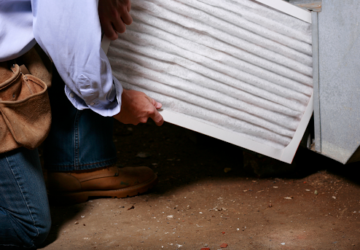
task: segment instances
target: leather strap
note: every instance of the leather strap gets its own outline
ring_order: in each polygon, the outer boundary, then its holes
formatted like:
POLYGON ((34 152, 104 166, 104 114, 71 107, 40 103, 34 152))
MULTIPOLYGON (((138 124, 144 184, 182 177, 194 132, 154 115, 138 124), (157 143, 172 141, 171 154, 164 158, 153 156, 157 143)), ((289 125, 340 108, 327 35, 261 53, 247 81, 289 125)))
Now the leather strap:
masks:
POLYGON ((24 64, 20 66, 20 72, 23 74, 30 74, 29 70, 28 70, 24 64))

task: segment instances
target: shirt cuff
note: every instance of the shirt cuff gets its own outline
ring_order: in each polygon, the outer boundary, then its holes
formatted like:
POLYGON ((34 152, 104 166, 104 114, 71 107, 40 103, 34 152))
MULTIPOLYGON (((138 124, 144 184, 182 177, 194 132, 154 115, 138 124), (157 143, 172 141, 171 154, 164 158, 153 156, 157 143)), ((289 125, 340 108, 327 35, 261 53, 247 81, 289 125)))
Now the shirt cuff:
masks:
POLYGON ((67 97, 74 107, 79 110, 90 109, 96 113, 102 116, 107 117, 111 117, 119 113, 121 109, 121 99, 123 88, 120 82, 113 76, 113 85, 106 97, 106 100, 93 100, 87 103, 77 95, 69 88, 65 85, 65 93, 67 97))

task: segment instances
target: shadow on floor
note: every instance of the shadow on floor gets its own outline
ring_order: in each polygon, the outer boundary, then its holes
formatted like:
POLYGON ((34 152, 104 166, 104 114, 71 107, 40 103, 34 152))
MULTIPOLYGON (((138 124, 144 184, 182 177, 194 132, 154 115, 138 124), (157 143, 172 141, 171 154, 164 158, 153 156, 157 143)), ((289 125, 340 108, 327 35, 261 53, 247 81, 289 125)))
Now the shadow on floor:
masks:
MULTIPOLYGON (((159 184, 152 192, 155 198, 171 190, 183 187, 192 183, 208 179, 223 179, 240 181, 247 178, 253 178, 272 179, 276 178, 293 179, 302 179, 320 171, 328 171, 335 175, 349 180, 358 185, 360 181, 357 174, 359 164, 353 164, 345 166, 328 158, 305 149, 300 148, 292 165, 285 164, 267 157, 256 154, 222 141, 196 133, 180 127, 166 123, 160 128, 150 121, 148 123, 137 126, 127 125, 117 123, 114 130, 114 138, 118 151, 118 166, 148 166, 158 173, 159 179, 159 184), (146 157, 141 158, 137 157, 139 152, 145 152, 146 157)), ((67 207, 63 206, 51 206, 53 226, 49 236, 44 246, 50 244, 56 240, 61 231, 61 227, 77 216, 84 210, 88 203, 83 203, 67 207)))

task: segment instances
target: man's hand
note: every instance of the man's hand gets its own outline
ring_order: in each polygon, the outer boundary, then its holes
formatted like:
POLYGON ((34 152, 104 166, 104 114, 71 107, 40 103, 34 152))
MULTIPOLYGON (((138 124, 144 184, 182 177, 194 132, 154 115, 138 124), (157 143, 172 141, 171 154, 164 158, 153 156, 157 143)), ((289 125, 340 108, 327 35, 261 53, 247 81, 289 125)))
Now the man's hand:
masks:
POLYGON ((121 122, 125 124, 131 124, 136 125, 140 123, 146 123, 149 118, 153 119, 157 126, 161 126, 164 122, 163 118, 158 111, 162 106, 162 104, 157 102, 143 93, 138 91, 130 90, 123 89, 122 98, 121 110, 119 114, 115 115, 114 118, 121 122))
POLYGON ((117 33, 123 33, 126 29, 126 25, 130 25, 132 22, 132 18, 130 14, 131 4, 130 0, 99 0, 98 9, 101 26, 103 31, 106 36, 112 40, 119 38, 117 33))

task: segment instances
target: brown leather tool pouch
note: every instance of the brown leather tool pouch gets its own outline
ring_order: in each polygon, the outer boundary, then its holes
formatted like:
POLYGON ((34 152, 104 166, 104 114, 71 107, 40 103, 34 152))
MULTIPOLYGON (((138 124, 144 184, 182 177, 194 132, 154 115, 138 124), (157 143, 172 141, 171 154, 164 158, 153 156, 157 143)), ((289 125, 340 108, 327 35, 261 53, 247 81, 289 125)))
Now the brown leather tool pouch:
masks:
MULTIPOLYGON (((0 154, 20 147, 25 147, 29 149, 33 149, 39 146, 45 139, 50 129, 51 119, 51 112, 49 99, 47 90, 48 86, 45 82, 27 71, 26 67, 13 64, 9 67, 9 62, 0 63, 0 154)), ((32 72, 39 75, 43 75, 46 81, 51 81, 51 73, 49 79, 49 73, 44 71, 45 67, 39 64, 37 53, 36 56, 30 54, 37 52, 33 49, 24 56, 24 63, 28 55, 31 60, 35 60, 27 65, 29 69, 32 68, 32 72)))

